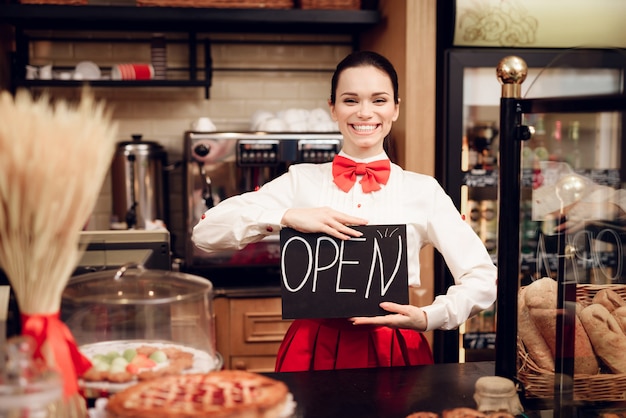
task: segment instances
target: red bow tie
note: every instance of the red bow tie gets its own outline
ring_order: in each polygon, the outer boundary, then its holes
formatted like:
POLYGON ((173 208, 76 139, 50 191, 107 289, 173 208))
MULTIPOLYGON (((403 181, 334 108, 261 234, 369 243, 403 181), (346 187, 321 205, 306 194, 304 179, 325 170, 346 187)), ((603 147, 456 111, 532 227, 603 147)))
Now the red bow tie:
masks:
POLYGON ((332 172, 334 179, 334 183, 345 192, 348 192, 353 186, 358 175, 363 176, 360 182, 364 194, 381 189, 380 184, 386 184, 390 174, 390 161, 387 159, 374 161, 369 163, 358 163, 348 158, 338 155, 333 158, 332 172))

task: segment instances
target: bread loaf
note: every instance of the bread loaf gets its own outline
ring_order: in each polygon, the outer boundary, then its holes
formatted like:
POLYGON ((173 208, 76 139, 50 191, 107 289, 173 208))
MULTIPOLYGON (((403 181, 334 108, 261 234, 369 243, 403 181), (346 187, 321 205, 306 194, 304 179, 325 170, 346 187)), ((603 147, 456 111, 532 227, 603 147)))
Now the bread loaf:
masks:
POLYGON ((612 312, 611 313, 615 318, 620 326, 623 332, 626 334, 626 306, 622 306, 622 307, 617 308, 612 312))
POLYGON ((616 292, 607 288, 605 288, 598 291, 594 296, 592 300, 592 304, 600 304, 606 308, 609 312, 613 312, 616 309, 620 307, 626 306, 626 303, 620 295, 616 292))
POLYGON ((544 370, 555 371, 554 357, 548 345, 530 316, 529 310, 525 302, 525 297, 526 287, 522 287, 519 292, 518 297, 518 335, 524 345, 526 350, 537 366, 544 370))
MULTIPOLYGON (((574 372, 577 374, 597 374, 599 370, 599 364, 590 339, 580 319, 577 315, 575 320, 574 365, 574 372)), ((553 357, 556 356, 557 309, 543 309, 535 308, 529 310, 530 316, 549 347, 553 357)))
POLYGON ((613 373, 626 373, 626 356, 623 355, 626 351, 626 337, 614 316, 610 313, 606 307, 598 303, 593 303, 583 309, 580 315, 580 319, 592 343, 594 349, 598 356, 613 373))
POLYGON ((557 308, 557 301, 558 291, 557 282, 553 279, 548 277, 544 277, 533 282, 525 288, 525 294, 524 298, 526 306, 530 309, 536 308, 543 309, 557 308))

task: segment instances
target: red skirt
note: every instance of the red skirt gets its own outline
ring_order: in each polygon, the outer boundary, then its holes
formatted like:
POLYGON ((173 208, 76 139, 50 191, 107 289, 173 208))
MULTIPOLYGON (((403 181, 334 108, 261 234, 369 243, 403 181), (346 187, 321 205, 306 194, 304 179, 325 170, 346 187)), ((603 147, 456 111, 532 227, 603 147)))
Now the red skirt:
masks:
POLYGON ((279 372, 340 369, 403 366, 433 364, 433 356, 428 342, 422 333, 411 330, 365 325, 354 325, 346 319, 300 319, 293 322, 285 335, 278 352, 275 370, 279 372))

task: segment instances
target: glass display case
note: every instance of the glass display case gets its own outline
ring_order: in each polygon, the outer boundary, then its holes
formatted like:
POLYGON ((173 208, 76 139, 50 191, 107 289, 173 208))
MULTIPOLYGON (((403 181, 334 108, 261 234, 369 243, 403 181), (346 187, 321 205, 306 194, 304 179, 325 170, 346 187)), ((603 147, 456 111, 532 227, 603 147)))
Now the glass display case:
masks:
POLYGON ((626 97, 623 84, 626 55, 623 50, 567 50, 554 57, 533 77, 524 53, 502 54, 497 67, 497 77, 502 83, 498 109, 499 122, 497 210, 500 214, 497 231, 498 298, 496 304, 496 374, 519 381, 527 402, 552 410, 555 416, 575 416, 576 411, 601 403, 608 406, 625 400, 626 369, 622 352, 626 347, 626 329, 619 308, 626 305, 626 277, 624 247, 626 240, 626 158, 623 152, 626 121, 626 97))
MULTIPOLYGON (((523 57, 527 65, 527 79, 520 87, 520 97, 552 97, 595 94, 610 94, 622 91, 625 64, 619 52, 596 49, 485 49, 454 48, 445 51, 445 88, 443 131, 444 138, 440 151, 442 165, 438 170, 438 177, 467 221, 481 238, 496 264, 498 263, 499 243, 498 223, 501 218, 498 202, 501 151, 500 108, 501 87, 495 75, 496 67, 503 56, 512 55, 523 57)), ((591 114, 557 115, 548 112, 529 115, 527 123, 535 129, 535 135, 524 145, 523 180, 527 186, 521 201, 522 245, 522 272, 526 277, 556 274, 555 258, 547 256, 536 259, 536 245, 546 245, 546 253, 552 252, 553 240, 542 234, 543 228, 550 228, 532 212, 532 191, 533 173, 541 169, 549 176, 545 166, 546 162, 560 162, 583 174, 592 175, 596 181, 613 187, 620 180, 615 170, 620 154, 616 152, 619 141, 615 138, 609 139, 610 132, 594 132, 615 116, 602 116, 600 120, 591 114), (601 139, 588 139, 593 135, 601 139)), ((435 346, 446 347, 441 362, 491 359, 495 356, 497 305, 470 320, 457 333, 435 332, 435 346)), ((443 292, 454 281, 442 262, 437 269, 436 293, 443 292)), ((590 278, 597 269, 590 266, 586 273, 590 278)), ((608 257, 604 251, 593 256, 608 257)))

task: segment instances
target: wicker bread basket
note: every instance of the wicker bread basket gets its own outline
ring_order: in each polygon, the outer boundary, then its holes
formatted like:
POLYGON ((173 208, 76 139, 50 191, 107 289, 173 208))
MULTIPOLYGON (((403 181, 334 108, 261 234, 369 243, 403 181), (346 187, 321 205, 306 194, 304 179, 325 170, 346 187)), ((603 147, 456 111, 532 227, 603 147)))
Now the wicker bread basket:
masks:
POLYGON ((213 8, 245 8, 256 9, 260 8, 273 9, 290 9, 294 7, 294 0, 136 0, 137 6, 182 7, 213 8))
MULTIPOLYGON (((574 392, 573 396, 575 401, 591 401, 595 402, 606 401, 621 401, 626 400, 626 374, 614 374, 603 371, 595 375, 575 374, 573 384, 574 392)), ((523 386, 527 398, 554 398, 555 376, 554 372, 540 368, 529 355, 523 343, 518 340, 518 379, 523 386)), ((608 288, 616 292, 626 301, 626 285, 577 285, 577 301, 583 306, 589 305, 597 292, 602 289, 608 288)))
POLYGON ((336 9, 353 10, 357 10, 361 8, 361 0, 299 0, 300 8, 305 9, 336 9))

